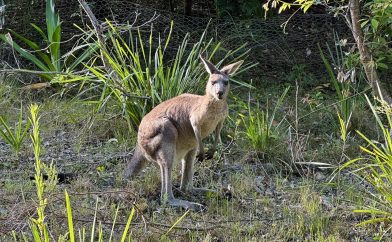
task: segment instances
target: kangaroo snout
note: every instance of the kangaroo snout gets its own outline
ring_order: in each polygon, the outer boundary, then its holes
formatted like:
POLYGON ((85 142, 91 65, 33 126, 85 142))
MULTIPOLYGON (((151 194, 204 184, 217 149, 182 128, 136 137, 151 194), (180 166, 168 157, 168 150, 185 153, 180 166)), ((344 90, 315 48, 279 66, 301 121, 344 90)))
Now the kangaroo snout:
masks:
POLYGON ((218 99, 223 99, 223 96, 224 92, 222 91, 218 91, 217 94, 218 99))

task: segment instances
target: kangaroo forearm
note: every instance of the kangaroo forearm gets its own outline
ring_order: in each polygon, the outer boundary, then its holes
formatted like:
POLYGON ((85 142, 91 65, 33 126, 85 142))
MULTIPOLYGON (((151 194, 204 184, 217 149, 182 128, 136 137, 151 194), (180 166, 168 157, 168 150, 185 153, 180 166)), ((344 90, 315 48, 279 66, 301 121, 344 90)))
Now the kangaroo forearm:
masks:
POLYGON ((213 149, 215 150, 218 144, 221 143, 221 132, 223 125, 223 121, 221 122, 217 125, 217 127, 215 131, 215 137, 213 145, 213 149))
POLYGON ((204 149, 203 150, 203 145, 202 141, 200 127, 199 129, 198 125, 194 124, 192 126, 195 136, 197 143, 198 154, 199 153, 203 153, 204 149))

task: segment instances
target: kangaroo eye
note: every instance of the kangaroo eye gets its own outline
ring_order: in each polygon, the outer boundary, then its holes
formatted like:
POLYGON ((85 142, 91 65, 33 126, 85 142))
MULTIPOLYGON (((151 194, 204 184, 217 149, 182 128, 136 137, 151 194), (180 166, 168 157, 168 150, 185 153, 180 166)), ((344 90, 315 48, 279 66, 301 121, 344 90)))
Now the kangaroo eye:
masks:
POLYGON ((223 82, 224 85, 228 85, 228 81, 226 80, 224 81, 223 82))
POLYGON ((211 84, 214 85, 218 82, 216 81, 212 81, 211 84))

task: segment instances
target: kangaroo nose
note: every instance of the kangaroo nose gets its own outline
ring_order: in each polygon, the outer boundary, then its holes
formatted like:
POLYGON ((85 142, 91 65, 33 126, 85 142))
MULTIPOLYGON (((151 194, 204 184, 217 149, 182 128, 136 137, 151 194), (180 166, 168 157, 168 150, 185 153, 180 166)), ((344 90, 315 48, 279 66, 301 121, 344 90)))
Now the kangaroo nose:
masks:
POLYGON ((223 91, 218 91, 217 94, 220 99, 221 99, 223 95, 223 91))

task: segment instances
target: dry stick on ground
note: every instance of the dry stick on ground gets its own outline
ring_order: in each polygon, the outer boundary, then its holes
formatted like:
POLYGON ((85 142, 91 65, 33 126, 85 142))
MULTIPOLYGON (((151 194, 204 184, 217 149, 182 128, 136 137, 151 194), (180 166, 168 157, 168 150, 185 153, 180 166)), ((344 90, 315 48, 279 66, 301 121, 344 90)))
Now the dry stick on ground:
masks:
POLYGON ((350 27, 358 49, 360 55, 360 59, 364 69, 367 78, 369 83, 372 88, 373 94, 378 98, 385 101, 390 104, 392 103, 392 99, 390 95, 381 87, 379 77, 376 70, 374 61, 371 53, 368 47, 364 41, 364 35, 360 25, 360 18, 359 20, 360 13, 360 9, 359 0, 349 0, 349 8, 351 19, 351 21, 346 17, 351 26, 350 27))

